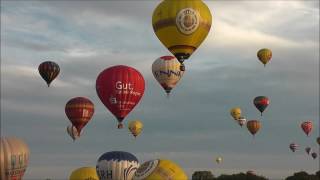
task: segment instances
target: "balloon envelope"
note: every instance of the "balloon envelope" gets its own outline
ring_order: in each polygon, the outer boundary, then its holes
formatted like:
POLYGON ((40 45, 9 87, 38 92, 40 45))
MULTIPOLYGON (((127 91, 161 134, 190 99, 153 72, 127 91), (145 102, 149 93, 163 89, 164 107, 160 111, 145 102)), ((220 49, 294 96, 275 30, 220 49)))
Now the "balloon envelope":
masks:
POLYGON ((96 170, 100 180, 131 180, 139 165, 138 159, 132 154, 127 152, 119 151, 113 151, 111 152, 107 152, 102 155, 98 160, 96 167, 96 170))
POLYGON ((51 83, 58 75, 60 71, 59 65, 57 63, 50 61, 46 61, 42 63, 41 63, 38 68, 39 73, 44 80, 45 80, 48 86, 49 87, 51 83))
POLYGON ((257 96, 259 97, 255 97, 253 102, 256 108, 261 112, 261 117, 262 115, 262 114, 266 108, 267 108, 270 103, 270 101, 268 97, 264 96, 257 96))
POLYGON ((175 163, 169 160, 159 159, 155 159, 157 160, 152 160, 145 162, 139 167, 134 176, 133 180, 183 180, 188 180, 187 176, 181 167, 180 167, 175 163))
POLYGON ((257 52, 257 56, 260 61, 264 64, 264 66, 271 60, 272 56, 272 51, 270 49, 264 48, 265 49, 261 49, 257 52))
POLYGON ((317 158, 317 154, 318 153, 314 152, 310 155, 314 158, 312 159, 316 159, 317 158))
POLYGON ((252 135, 255 135, 259 130, 261 126, 261 125, 260 121, 256 120, 251 120, 247 122, 247 127, 249 131, 252 135))
POLYGON ((77 169, 72 172, 69 178, 69 180, 99 180, 99 177, 97 176, 96 169, 95 167, 82 167, 77 169))
POLYGON ((311 121, 306 121, 302 123, 301 126, 302 129, 307 136, 309 136, 310 132, 311 133, 313 125, 311 121))
POLYGON ((0 156, 0 179, 3 180, 15 180, 22 179, 28 165, 29 155, 29 149, 28 147, 22 140, 15 137, 1 137, 0 156))
POLYGON ((178 60, 175 57, 171 56, 163 56, 155 60, 155 61, 152 65, 152 72, 155 78, 163 88, 166 92, 168 95, 174 87, 175 87, 182 77, 184 72, 180 70, 180 64, 178 60))
POLYGON ((289 145, 289 149, 290 148, 292 152, 295 152, 299 146, 297 145, 299 144, 292 143, 289 145))
POLYGON ((191 55, 200 45, 203 42, 210 30, 212 21, 212 17, 209 8, 200 0, 193 1, 187 0, 163 0, 156 8, 153 13, 152 19, 152 23, 155 34, 165 47, 182 63, 186 59, 188 59, 191 55))
POLYGON ((305 150, 306 151, 309 156, 310 154, 312 149, 310 148, 312 147, 306 147, 305 150))
POLYGON ((222 161, 223 160, 222 157, 218 157, 217 156, 216 161, 219 165, 222 161))
POLYGON ((66 103, 65 110, 66 115, 71 122, 73 126, 75 126, 78 132, 79 133, 80 133, 82 129, 91 119, 94 113, 94 105, 88 98, 84 97, 76 97, 71 99, 66 103))
POLYGON ((128 115, 139 102, 144 94, 145 86, 145 82, 143 77, 140 72, 135 69, 134 68, 122 65, 119 65, 108 68, 101 72, 97 78, 96 83, 96 90, 99 97, 102 102, 106 107, 117 119, 119 123, 118 128, 123 128, 122 122, 124 118, 128 115))
POLYGON ((239 107, 235 107, 230 110, 230 114, 234 119, 235 120, 239 119, 241 117, 241 113, 242 113, 240 108, 239 107))
POLYGON ((142 121, 137 120, 129 122, 129 126, 128 128, 130 132, 131 132, 134 137, 138 136, 141 132, 143 128, 143 123, 141 122, 142 121))
POLYGON ((238 124, 239 124, 242 128, 243 124, 244 126, 247 120, 243 117, 239 117, 241 118, 237 119, 238 124))

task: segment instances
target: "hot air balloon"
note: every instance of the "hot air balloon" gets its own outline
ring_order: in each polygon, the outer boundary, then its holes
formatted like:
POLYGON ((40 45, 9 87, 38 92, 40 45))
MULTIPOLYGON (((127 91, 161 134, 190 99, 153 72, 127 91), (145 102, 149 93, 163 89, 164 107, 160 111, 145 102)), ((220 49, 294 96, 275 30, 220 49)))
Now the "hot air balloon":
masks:
POLYGON ((111 152, 107 152, 102 155, 98 160, 96 167, 96 170, 100 180, 131 180, 135 173, 139 165, 138 159, 132 154, 127 152, 117 151, 113 151, 111 152))
POLYGON ((175 163, 169 160, 159 159, 155 159, 157 160, 151 160, 143 163, 138 169, 135 174, 133 178, 133 180, 187 180, 188 178, 184 171, 175 163))
POLYGON ((131 132, 134 137, 136 137, 141 133, 143 126, 142 122, 138 120, 133 121, 129 122, 129 126, 128 128, 130 132, 131 132))
POLYGON ((311 121, 305 121, 307 122, 303 122, 301 125, 301 127, 304 132, 308 137, 309 135, 310 134, 312 130, 312 126, 313 126, 311 121))
POLYGON ((241 118, 237 119, 238 124, 242 127, 244 124, 245 126, 246 120, 244 117, 239 117, 241 118))
POLYGON ((316 159, 317 158, 317 154, 318 153, 314 152, 310 155, 314 158, 312 159, 316 159))
POLYGON ((119 65, 108 68, 101 72, 97 78, 96 83, 96 90, 99 97, 102 102, 112 113, 117 119, 119 123, 117 128, 123 128, 122 122, 127 115, 131 112, 134 107, 138 104, 144 93, 145 87, 145 82, 143 77, 140 72, 135 69, 134 68, 122 65, 119 65))
POLYGON ((184 71, 184 67, 183 64, 184 60, 188 59, 191 55, 200 45, 203 42, 211 28, 212 17, 209 8, 200 0, 195 1, 183 0, 163 0, 156 8, 153 13, 152 19, 152 23, 155 34, 162 43, 178 60, 181 64, 181 70, 184 71))
POLYGON ((295 152, 299 146, 298 144, 292 143, 289 145, 289 149, 290 148, 292 152, 295 152))
POLYGON ((28 147, 22 140, 15 137, 1 137, 0 156, 0 179, 3 180, 21 180, 26 170, 28 164, 29 154, 29 149, 28 147))
POLYGON ((309 156, 310 154, 312 149, 310 148, 312 147, 306 147, 305 150, 306 151, 309 156))
POLYGON ((260 61, 264 64, 265 67, 267 63, 271 60, 272 56, 272 51, 269 49, 263 48, 265 49, 261 49, 257 52, 257 56, 260 61))
POLYGON ((235 107, 231 109, 230 112, 231 115, 234 119, 235 120, 239 119, 241 117, 241 113, 242 113, 240 108, 239 107, 235 107))
POLYGON ((69 178, 69 180, 99 180, 99 177, 97 175, 96 168, 94 167, 82 167, 77 169, 72 172, 69 178))
POLYGON ((317 138, 317 142, 320 146, 320 137, 317 138))
POLYGON ((260 121, 256 120, 249 120, 247 123, 247 127, 250 133, 254 136, 259 130, 261 126, 261 125, 260 121))
POLYGON ((261 112, 261 117, 262 115, 262 114, 269 104, 270 102, 268 98, 269 97, 263 96, 257 96, 259 97, 255 97, 253 102, 256 108, 261 112))
POLYGON ((177 85, 178 81, 179 82, 183 75, 183 71, 180 70, 180 64, 178 60, 173 56, 163 56, 159 58, 152 64, 152 72, 155 78, 163 88, 169 96, 170 91, 177 85))
POLYGON ((216 159, 216 163, 219 164, 222 162, 223 158, 221 157, 217 157, 216 159))
POLYGON ((73 140, 74 141, 80 137, 80 133, 78 133, 78 131, 75 126, 72 125, 68 125, 70 126, 67 126, 67 132, 69 135, 73 140))
POLYGON ((76 97, 71 99, 66 103, 65 110, 66 115, 73 125, 77 130, 80 135, 82 129, 91 119, 94 113, 94 105, 88 98, 84 97, 76 97))
POLYGON ((54 62, 50 61, 45 61, 39 65, 38 70, 41 76, 46 82, 48 86, 49 87, 51 83, 58 75, 60 71, 59 65, 54 62))

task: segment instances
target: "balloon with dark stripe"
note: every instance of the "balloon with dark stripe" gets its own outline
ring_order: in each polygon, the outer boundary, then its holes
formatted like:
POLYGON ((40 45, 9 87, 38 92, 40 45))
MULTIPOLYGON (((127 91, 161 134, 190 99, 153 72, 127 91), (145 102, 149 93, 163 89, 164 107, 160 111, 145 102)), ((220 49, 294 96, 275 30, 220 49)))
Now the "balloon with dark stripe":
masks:
POLYGON ((289 146, 289 148, 290 148, 292 152, 295 152, 299 146, 299 145, 295 143, 291 143, 289 146))
POLYGON ((50 61, 45 61, 39 65, 38 70, 41 76, 46 82, 48 86, 49 87, 51 83, 58 75, 60 71, 60 68, 58 64, 54 62, 50 61))
POLYGON ((268 106, 270 103, 270 101, 268 97, 264 96, 257 96, 259 97, 255 97, 253 102, 256 108, 261 112, 261 117, 262 115, 262 114, 268 106))

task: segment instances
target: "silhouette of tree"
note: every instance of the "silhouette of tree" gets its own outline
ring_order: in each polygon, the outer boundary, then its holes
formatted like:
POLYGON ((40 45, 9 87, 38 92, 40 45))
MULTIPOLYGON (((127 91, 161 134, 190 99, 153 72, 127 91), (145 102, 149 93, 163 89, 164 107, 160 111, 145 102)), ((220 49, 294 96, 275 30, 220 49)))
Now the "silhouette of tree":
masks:
POLYGON ((212 171, 197 171, 195 172, 194 172, 192 176, 192 180, 214 180, 214 177, 212 173, 210 172, 212 171))

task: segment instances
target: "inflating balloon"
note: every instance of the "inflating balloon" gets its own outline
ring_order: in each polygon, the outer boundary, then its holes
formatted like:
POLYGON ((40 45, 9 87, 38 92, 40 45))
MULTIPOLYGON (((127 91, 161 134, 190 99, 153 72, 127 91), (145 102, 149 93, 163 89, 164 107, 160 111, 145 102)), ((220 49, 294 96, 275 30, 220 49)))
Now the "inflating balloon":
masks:
POLYGON ((1 137, 0 152, 0 179, 3 180, 18 180, 22 179, 28 165, 29 155, 29 149, 27 145, 21 140, 17 138, 13 137, 1 137))
POLYGON ((260 61, 264 64, 265 67, 267 63, 271 60, 272 56, 272 51, 269 49, 263 48, 265 49, 261 49, 257 52, 257 56, 260 61))
POLYGON ((235 120, 239 119, 241 117, 241 113, 242 113, 240 108, 239 107, 235 107, 230 110, 230 114, 234 119, 235 120))
POLYGON ((68 125, 70 126, 67 126, 67 132, 69 135, 73 140, 74 141, 80 137, 80 133, 78 133, 78 131, 75 126, 72 125, 68 125))
POLYGON ((247 123, 247 127, 250 133, 254 136, 259 130, 261 126, 261 125, 260 121, 256 120, 249 120, 247 123))
POLYGON ((113 151, 111 152, 107 152, 102 155, 97 161, 96 170, 100 180, 131 180, 135 173, 139 165, 138 159, 132 154, 127 152, 119 151, 113 151))
POLYGON ((259 97, 255 97, 253 102, 256 108, 261 112, 261 117, 262 115, 262 114, 266 108, 267 108, 270 103, 270 101, 268 97, 264 96, 257 96, 259 97))
POLYGON ((304 132, 308 137, 310 133, 311 133, 312 129, 313 126, 311 121, 305 121, 307 122, 303 122, 301 125, 301 127, 304 132))
POLYGON ((97 175, 96 168, 94 167, 82 167, 77 169, 72 172, 69 178, 69 180, 99 180, 99 177, 97 175))
POLYGON ((129 126, 128 128, 130 132, 131 132, 134 137, 136 137, 141 133, 143 126, 142 122, 138 120, 133 121, 129 122, 129 126))
POLYGON ((169 160, 158 159, 156 160, 151 160, 143 163, 138 169, 135 174, 133 178, 133 180, 187 180, 188 178, 184 171, 175 163, 169 160))
POLYGON ((134 68, 122 65, 119 65, 108 68, 101 72, 97 78, 96 83, 96 90, 99 97, 102 102, 111 113, 117 118, 118 122, 118 128, 123 128, 122 122, 124 119, 133 109, 139 102, 144 94, 145 86, 145 82, 143 77, 140 72, 135 69, 134 68))
POLYGON ((41 76, 46 82, 48 86, 49 87, 51 83, 58 75, 60 71, 59 65, 54 62, 50 61, 46 61, 46 62, 41 63, 38 68, 38 70, 41 76))
POLYGON ((156 8, 153 13, 152 19, 152 23, 155 34, 162 43, 178 60, 181 64, 181 70, 184 71, 184 67, 183 64, 184 60, 188 59, 191 55, 200 45, 203 42, 210 30, 212 21, 212 17, 209 8, 200 0, 191 1, 189 0, 163 0, 156 8))
POLYGON ((80 133, 82 129, 91 119, 94 113, 94 105, 88 98, 82 97, 76 97, 71 99, 66 103, 65 110, 66 115, 71 122, 73 126, 75 126, 78 132, 79 133, 80 133))
POLYGON ((289 145, 289 149, 290 148, 292 152, 295 152, 299 146, 298 144, 292 143, 289 145))
POLYGON ((183 75, 183 71, 180 70, 180 64, 178 60, 173 56, 163 56, 159 58, 152 64, 152 72, 155 78, 163 88, 169 96, 170 91, 177 85, 178 81, 179 82, 183 75))

